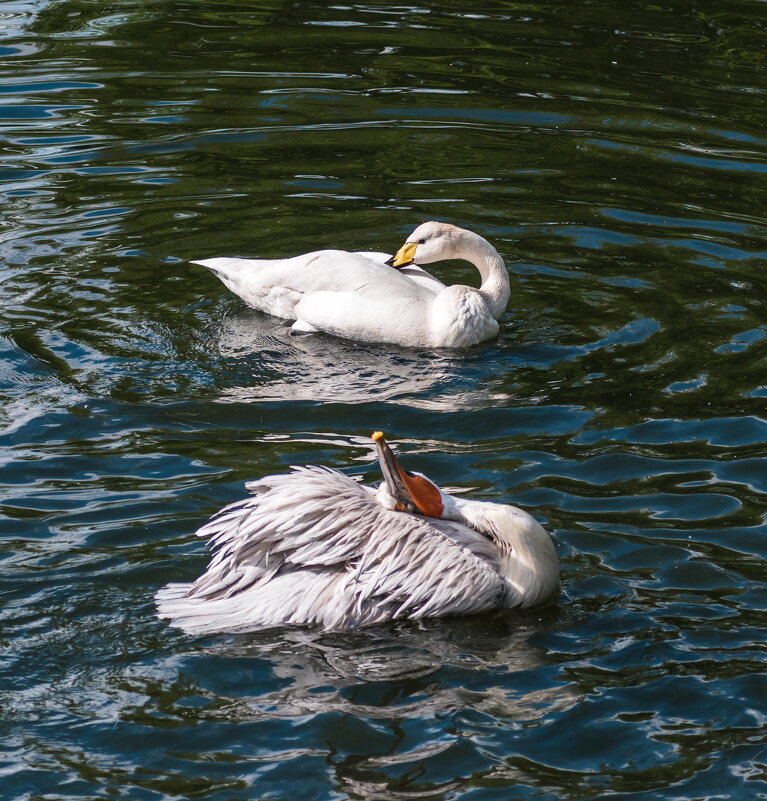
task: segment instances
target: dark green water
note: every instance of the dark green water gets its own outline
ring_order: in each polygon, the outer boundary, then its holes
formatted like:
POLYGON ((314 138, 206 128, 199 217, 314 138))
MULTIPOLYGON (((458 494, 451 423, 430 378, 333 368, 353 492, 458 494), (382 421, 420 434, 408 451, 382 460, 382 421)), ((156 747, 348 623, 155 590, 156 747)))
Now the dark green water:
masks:
MULTIPOLYGON (((367 4, 9 0, 0 4, 1 272, 0 452, 2 797, 6 799, 211 799, 427 799, 754 799, 767 797, 767 414, 767 96, 767 3, 754 1, 425 3, 417 7, 367 4), (243 481, 296 464, 324 464, 376 481, 369 432, 389 431, 409 467, 478 498, 518 503, 552 530, 562 562, 563 589, 557 603, 534 612, 388 626, 338 637, 297 630, 194 641, 155 619, 152 597, 162 583, 195 577, 207 560, 193 532, 215 509, 241 496, 243 481), (487 236, 507 259, 514 289, 500 338, 464 353, 419 352, 287 334, 285 324, 247 309, 212 277, 185 260, 220 255, 283 256, 323 247, 393 251, 416 224, 431 217, 459 224, 487 236)), ((472 269, 455 262, 438 271, 448 281, 473 281, 472 269)))

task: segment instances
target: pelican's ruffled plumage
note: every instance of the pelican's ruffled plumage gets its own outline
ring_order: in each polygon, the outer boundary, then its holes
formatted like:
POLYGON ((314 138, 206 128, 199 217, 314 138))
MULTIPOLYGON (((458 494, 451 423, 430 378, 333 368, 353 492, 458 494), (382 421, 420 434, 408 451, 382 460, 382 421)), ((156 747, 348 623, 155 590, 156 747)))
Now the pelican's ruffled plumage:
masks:
POLYGON ((267 476, 246 485, 252 496, 225 508, 196 533, 208 539, 215 552, 205 573, 190 584, 169 584, 157 593, 158 613, 189 633, 244 632, 284 625, 311 625, 337 631, 392 620, 481 612, 495 608, 532 606, 550 598, 558 583, 558 560, 550 537, 532 516, 510 505, 464 500, 445 494, 425 477, 404 471, 380 434, 375 434, 384 481, 376 491, 335 470, 315 466, 293 468, 288 474, 267 476))

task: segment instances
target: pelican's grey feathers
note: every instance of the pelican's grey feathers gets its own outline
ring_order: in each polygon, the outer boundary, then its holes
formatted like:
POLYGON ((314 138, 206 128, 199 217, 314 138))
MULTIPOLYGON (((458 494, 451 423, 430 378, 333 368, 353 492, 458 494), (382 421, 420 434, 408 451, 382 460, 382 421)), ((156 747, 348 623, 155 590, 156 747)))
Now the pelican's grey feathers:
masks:
POLYGON ((317 625, 329 630, 341 630, 394 619, 478 612, 505 605, 508 584, 499 573, 501 556, 494 542, 458 522, 434 519, 382 508, 373 493, 342 473, 321 467, 297 467, 287 474, 268 476, 247 484, 251 497, 228 506, 198 531, 215 551, 207 571, 192 584, 170 584, 156 594, 159 614, 190 633, 241 632, 288 624, 317 625))

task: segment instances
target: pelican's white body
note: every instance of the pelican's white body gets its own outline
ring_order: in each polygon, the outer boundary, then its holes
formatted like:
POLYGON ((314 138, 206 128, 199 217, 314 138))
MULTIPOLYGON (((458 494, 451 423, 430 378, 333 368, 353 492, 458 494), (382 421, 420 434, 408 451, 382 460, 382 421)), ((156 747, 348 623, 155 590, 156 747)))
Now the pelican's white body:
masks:
POLYGON ((216 258, 193 262, 212 270, 227 287, 254 308, 294 322, 294 330, 306 332, 319 331, 359 341, 383 342, 407 346, 445 347, 466 347, 496 336, 499 330, 497 320, 506 308, 509 295, 509 278, 503 262, 496 250, 483 238, 469 231, 442 223, 428 222, 418 227, 407 242, 421 242, 415 252, 415 264, 399 270, 386 264, 387 254, 322 250, 286 259, 262 260, 216 258), (479 289, 458 285, 448 287, 416 265, 451 258, 462 258, 474 263, 483 278, 479 289))
POLYGON ((189 633, 244 632, 284 625, 314 625, 330 630, 342 630, 391 620, 471 613, 506 607, 529 607, 549 599, 558 585, 559 566, 551 538, 534 518, 513 506, 462 500, 441 493, 445 507, 442 520, 393 510, 384 484, 377 492, 332 469, 306 467, 246 484, 253 496, 227 507, 196 533, 209 538, 215 553, 205 573, 191 584, 170 584, 157 593, 159 615, 189 633))

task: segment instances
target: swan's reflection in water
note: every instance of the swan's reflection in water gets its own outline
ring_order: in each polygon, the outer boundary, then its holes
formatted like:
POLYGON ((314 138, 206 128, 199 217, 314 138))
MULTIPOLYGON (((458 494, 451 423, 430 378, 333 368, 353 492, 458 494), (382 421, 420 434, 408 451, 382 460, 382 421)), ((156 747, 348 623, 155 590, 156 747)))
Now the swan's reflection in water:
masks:
POLYGON ((321 334, 292 334, 286 322, 253 310, 247 310, 225 319, 215 335, 214 344, 222 356, 238 363, 238 385, 222 388, 219 399, 235 402, 306 400, 325 402, 355 403, 388 401, 417 407, 446 411, 503 405, 509 401, 507 394, 494 385, 492 371, 487 370, 482 357, 492 346, 472 350, 472 365, 459 352, 400 348, 393 346, 353 342, 321 334), (249 374, 243 382, 243 365, 247 366, 249 374))

